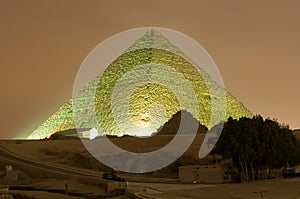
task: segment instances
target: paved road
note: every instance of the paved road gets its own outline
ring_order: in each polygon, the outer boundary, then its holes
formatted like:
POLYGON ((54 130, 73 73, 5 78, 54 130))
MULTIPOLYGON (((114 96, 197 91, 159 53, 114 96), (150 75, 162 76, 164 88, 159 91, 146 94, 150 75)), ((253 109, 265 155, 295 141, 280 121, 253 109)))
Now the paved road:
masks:
POLYGON ((178 190, 182 190, 184 189, 186 190, 200 188, 206 187, 219 186, 220 185, 214 185, 194 184, 182 184, 176 183, 178 184, 172 183, 147 183, 133 182, 129 182, 128 186, 127 187, 129 191, 133 192, 134 194, 140 198, 151 199, 159 199, 159 194, 164 193, 170 191, 178 190))

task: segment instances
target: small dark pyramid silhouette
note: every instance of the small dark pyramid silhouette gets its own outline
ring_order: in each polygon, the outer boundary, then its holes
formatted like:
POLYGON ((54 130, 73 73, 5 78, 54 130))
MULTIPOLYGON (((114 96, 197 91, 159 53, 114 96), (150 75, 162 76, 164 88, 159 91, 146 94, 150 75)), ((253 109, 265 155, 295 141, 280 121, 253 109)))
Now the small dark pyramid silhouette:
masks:
MULTIPOLYGON (((199 123, 199 121, 192 116, 189 112, 183 110, 178 112, 167 122, 155 133, 153 133, 151 137, 141 137, 125 135, 126 136, 121 137, 106 135, 110 140, 113 143, 119 147, 125 150, 133 152, 149 152, 157 150, 165 146, 172 141, 177 134, 180 125, 184 125, 182 130, 183 130, 182 134, 187 135, 195 133, 195 127, 197 127, 197 134, 203 133, 207 133, 207 127, 199 123), (141 142, 145 146, 149 146, 144 148, 139 151, 131 151, 130 146, 139 146, 141 142), (184 122, 181 122, 183 118, 184 122)), ((193 142, 200 147, 202 143, 197 140, 193 142)))
POLYGON ((202 133, 206 133, 208 129, 207 128, 206 126, 201 124, 198 120, 194 118, 191 114, 184 110, 180 110, 182 111, 177 112, 173 117, 160 128, 158 130, 156 133, 153 134, 158 135, 175 135, 178 131, 179 127, 181 123, 181 116, 185 117, 185 124, 186 122, 183 134, 189 134, 193 133, 194 129, 193 127, 197 125, 198 126, 197 133, 197 134, 202 133))

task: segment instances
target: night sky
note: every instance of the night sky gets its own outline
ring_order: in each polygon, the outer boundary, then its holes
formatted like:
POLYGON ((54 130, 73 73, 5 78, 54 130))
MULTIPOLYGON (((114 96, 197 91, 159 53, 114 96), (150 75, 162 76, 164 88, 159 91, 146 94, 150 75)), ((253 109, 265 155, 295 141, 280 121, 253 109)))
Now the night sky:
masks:
POLYGON ((222 75, 226 89, 245 105, 252 113, 278 119, 279 122, 289 124, 291 128, 300 128, 299 109, 300 94, 299 90, 300 60, 300 22, 299 1, 248 1, 240 0, 218 1, 214 0, 202 1, 176 1, 172 0, 160 1, 123 0, 91 1, 62 0, 32 1, 0 0, 0 64, 1 68, 0 85, 1 92, 0 105, 0 138, 14 138, 27 135, 46 119, 71 97, 74 80, 81 63, 91 50, 102 41, 114 34, 133 28, 149 26, 169 28, 183 33, 191 37, 201 44, 208 52, 216 63, 222 75))

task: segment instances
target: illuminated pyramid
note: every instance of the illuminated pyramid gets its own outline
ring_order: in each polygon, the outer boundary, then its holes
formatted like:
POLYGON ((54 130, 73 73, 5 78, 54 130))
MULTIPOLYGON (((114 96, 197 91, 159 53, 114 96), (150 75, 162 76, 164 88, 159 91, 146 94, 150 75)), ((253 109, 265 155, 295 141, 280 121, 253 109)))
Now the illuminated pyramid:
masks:
MULTIPOLYGON (((122 78, 126 80, 122 88, 118 94, 117 103, 119 99, 120 105, 118 110, 125 109, 126 103, 122 103, 122 94, 126 95, 127 91, 134 88, 135 84, 134 80, 130 78, 126 79, 126 74, 130 71, 135 71, 131 74, 138 78, 143 77, 147 83, 134 90, 130 97, 127 109, 127 116, 133 123, 141 128, 148 127, 149 134, 155 132, 158 128, 171 119, 174 114, 181 110, 184 110, 190 113, 202 124, 209 128, 225 119, 220 116, 219 120, 211 121, 211 98, 218 99, 218 93, 224 93, 224 89, 216 83, 203 71, 198 67, 174 45, 169 42, 162 34, 157 31, 153 30, 147 32, 140 38, 121 55, 112 62, 101 75, 100 74, 87 85, 48 119, 29 135, 28 139, 38 139, 49 137, 55 132, 60 131, 77 128, 91 128, 95 127, 99 129, 105 134, 121 136, 126 134, 135 135, 134 129, 128 127, 129 131, 119 128, 118 124, 122 122, 125 126, 127 121, 124 119, 124 115, 112 112, 112 98, 115 87, 122 78), (151 83, 151 79, 155 76, 173 84, 179 92, 185 92, 185 88, 177 82, 175 71, 187 80, 194 91, 200 109, 196 109, 192 106, 182 106, 179 102, 174 93, 166 86, 155 83, 151 83), (93 111, 89 108, 95 106, 96 114, 96 118, 91 116, 93 111), (73 115, 76 115, 77 121, 75 126, 73 115), (209 91, 208 87, 214 91, 213 94, 209 91), (165 111, 160 111, 162 106, 165 111), (95 126, 96 122, 100 126, 95 126)), ((230 116, 234 118, 247 117, 253 116, 248 110, 229 93, 225 91, 226 99, 226 119, 230 116)), ((189 101, 191 97, 187 92, 185 101, 189 101)))

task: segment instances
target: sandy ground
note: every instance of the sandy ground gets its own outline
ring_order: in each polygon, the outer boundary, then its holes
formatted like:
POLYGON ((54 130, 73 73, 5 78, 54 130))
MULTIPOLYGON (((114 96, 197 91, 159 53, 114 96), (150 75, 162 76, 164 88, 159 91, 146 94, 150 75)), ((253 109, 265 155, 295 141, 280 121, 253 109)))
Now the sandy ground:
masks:
MULTIPOLYGON (((65 152, 83 154, 90 154, 85 148, 80 140, 34 140, 30 141, 12 140, 11 141, 7 140, 8 141, 0 141, 1 146, 17 154, 36 159, 43 160, 49 160, 50 156, 45 156, 46 150, 54 152, 65 152)), ((144 152, 153 151, 159 149, 170 141, 174 137, 171 135, 165 135, 161 136, 156 136, 148 138, 125 137, 119 138, 112 138, 111 141, 118 146, 126 150, 136 152, 144 152)), ((190 153, 198 153, 200 147, 205 135, 201 133, 197 135, 193 143, 190 147, 188 151, 190 153)))
MULTIPOLYGON (((1 146, 2 146, 8 150, 22 156, 29 157, 33 159, 44 160, 49 160, 50 156, 45 155, 45 150, 49 150, 56 152, 61 152, 65 151, 66 152, 83 153, 87 152, 80 140, 66 140, 68 141, 62 140, 57 140, 45 141, 41 140, 25 141, 20 141, 12 140, 10 141, 0 141, 1 146)), ((58 157, 55 158, 58 159, 58 157)))
POLYGON ((263 192, 263 198, 267 199, 300 199, 300 178, 296 179, 287 179, 259 182, 247 183, 231 184, 209 185, 203 185, 195 184, 197 185, 177 184, 150 184, 138 183, 130 185, 128 189, 135 190, 141 197, 147 197, 161 199, 170 199, 168 198, 177 199, 257 199, 262 198, 261 194, 259 192, 263 192))

